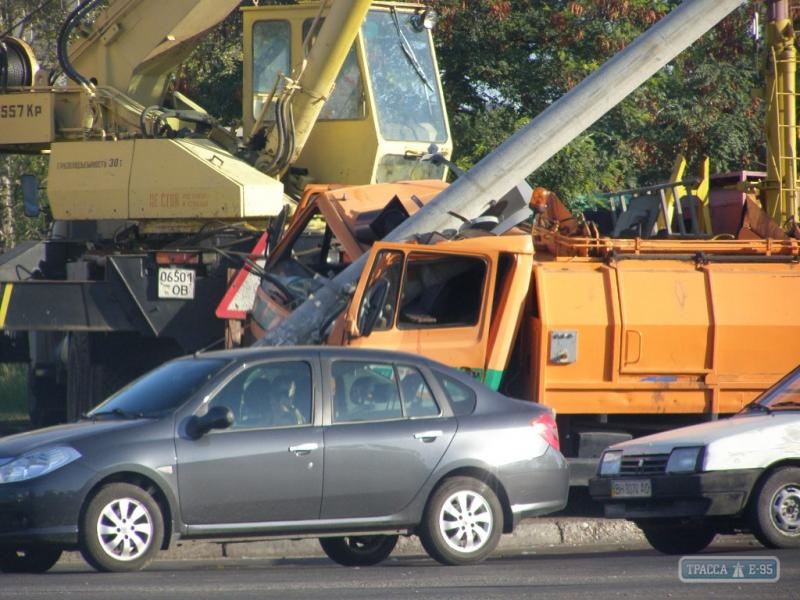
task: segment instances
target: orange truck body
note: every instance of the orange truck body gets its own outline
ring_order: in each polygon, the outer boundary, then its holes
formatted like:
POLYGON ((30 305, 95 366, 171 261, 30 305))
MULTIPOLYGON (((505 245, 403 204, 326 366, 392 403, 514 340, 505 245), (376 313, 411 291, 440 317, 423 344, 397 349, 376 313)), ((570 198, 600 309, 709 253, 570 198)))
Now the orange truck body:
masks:
MULTIPOLYGON (((602 447, 618 439, 736 412, 797 363, 800 356, 800 314, 794 301, 800 296, 800 244, 795 240, 623 239, 572 237, 536 226, 498 236, 484 235, 426 245, 411 242, 375 244, 351 302, 328 343, 411 351, 472 372, 493 388, 552 407, 557 412, 563 449, 573 462, 573 483, 582 483, 591 474, 602 447), (425 273, 432 282, 436 265, 452 264, 454 286, 439 313, 460 312, 458 319, 434 315, 423 318, 403 316, 413 278, 425 273), (382 277, 390 282, 384 315, 371 325, 363 319, 371 290, 382 277)), ((442 288, 442 268, 439 277, 427 290, 442 288)))

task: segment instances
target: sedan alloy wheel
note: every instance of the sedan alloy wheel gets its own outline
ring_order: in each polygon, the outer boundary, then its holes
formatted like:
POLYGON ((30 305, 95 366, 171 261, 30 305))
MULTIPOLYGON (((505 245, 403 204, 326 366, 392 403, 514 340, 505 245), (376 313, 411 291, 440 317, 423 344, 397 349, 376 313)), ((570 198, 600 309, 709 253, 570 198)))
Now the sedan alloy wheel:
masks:
POLYGON ((488 485, 469 477, 454 477, 447 480, 432 494, 426 514, 424 526, 420 534, 420 539, 424 547, 431 557, 444 564, 453 565, 471 564, 482 560, 493 551, 499 541, 503 526, 502 510, 496 495, 488 485))
POLYGON ((86 561, 98 570, 107 571, 130 571, 139 570, 149 563, 161 547, 164 531, 162 516, 158 505, 150 494, 138 487, 130 484, 111 484, 101 489, 90 501, 85 512, 81 534, 81 551, 86 561))

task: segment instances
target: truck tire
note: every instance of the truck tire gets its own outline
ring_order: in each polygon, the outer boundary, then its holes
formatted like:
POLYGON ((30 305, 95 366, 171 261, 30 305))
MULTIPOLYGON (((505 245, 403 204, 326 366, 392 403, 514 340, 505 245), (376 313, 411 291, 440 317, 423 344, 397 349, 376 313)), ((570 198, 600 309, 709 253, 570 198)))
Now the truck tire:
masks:
POLYGON ((755 537, 767 548, 800 548, 800 468, 792 467, 784 467, 775 470, 766 476, 756 488, 751 503, 749 521, 755 537))
POLYGON ((147 338, 127 332, 104 334, 91 334, 80 332, 71 332, 68 348, 67 389, 66 393, 67 419, 71 421, 78 420, 85 413, 132 380, 166 361, 183 353, 172 340, 147 338))
POLYGON ((89 500, 81 520, 79 536, 80 552, 88 564, 97 570, 108 572, 125 572, 141 570, 150 563, 161 548, 165 530, 161 509, 155 499, 146 491, 138 486, 126 483, 113 483, 103 487, 89 500))
POLYGON ((331 538, 320 538, 319 542, 326 555, 335 562, 344 566, 370 566, 380 563, 390 555, 398 541, 398 535, 365 535, 361 536, 335 537, 331 538))
POLYGON ((28 378, 28 411, 30 422, 34 428, 40 428, 66 421, 66 390, 64 385, 60 385, 52 378, 35 377, 33 373, 29 371, 28 378))
POLYGON ((102 399, 102 379, 99 366, 93 362, 92 357, 90 333, 71 332, 69 336, 67 364, 66 414, 68 422, 76 421, 102 399))
POLYGON ((703 523, 688 523, 680 521, 664 519, 657 522, 640 522, 636 523, 642 531, 649 544, 656 550, 664 554, 672 555, 693 554, 699 552, 707 547, 712 542, 716 535, 716 530, 703 523))
POLYGON ((503 530, 503 511, 497 496, 488 485, 472 477, 456 476, 445 480, 433 493, 428 502, 419 535, 420 540, 427 553, 435 560, 446 565, 465 565, 477 563, 483 560, 496 548, 503 530))

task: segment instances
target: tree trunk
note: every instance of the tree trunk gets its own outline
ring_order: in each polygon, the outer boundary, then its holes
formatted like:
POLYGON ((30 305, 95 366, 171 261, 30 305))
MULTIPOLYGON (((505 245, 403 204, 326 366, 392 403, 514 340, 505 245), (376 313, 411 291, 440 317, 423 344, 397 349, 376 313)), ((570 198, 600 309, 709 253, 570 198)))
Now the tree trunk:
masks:
POLYGON ((12 179, 9 173, 9 164, 7 160, 5 161, 0 161, 2 165, 0 173, 0 206, 2 209, 0 212, 0 248, 11 248, 15 243, 16 238, 15 231, 15 224, 13 208, 13 192, 12 179))

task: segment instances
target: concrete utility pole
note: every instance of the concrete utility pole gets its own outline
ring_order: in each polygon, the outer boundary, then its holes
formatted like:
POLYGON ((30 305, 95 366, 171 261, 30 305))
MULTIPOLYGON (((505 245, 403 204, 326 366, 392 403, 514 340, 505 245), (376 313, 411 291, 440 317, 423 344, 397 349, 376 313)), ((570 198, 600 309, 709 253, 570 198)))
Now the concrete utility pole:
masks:
MULTIPOLYGON (((419 211, 384 238, 388 241, 402 241, 420 233, 456 228, 463 222, 453 214, 473 219, 488 208, 492 200, 500 198, 518 182, 526 178, 551 157, 625 98, 660 69, 744 2, 740 0, 685 0, 682 4, 541 113, 529 124, 517 132, 419 211)), ((321 329, 341 312, 348 302, 348 291, 358 279, 366 259, 365 254, 330 281, 263 338, 256 345, 294 345, 320 343, 321 329)))

